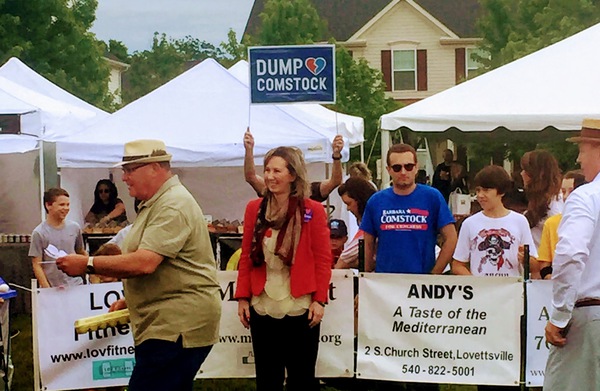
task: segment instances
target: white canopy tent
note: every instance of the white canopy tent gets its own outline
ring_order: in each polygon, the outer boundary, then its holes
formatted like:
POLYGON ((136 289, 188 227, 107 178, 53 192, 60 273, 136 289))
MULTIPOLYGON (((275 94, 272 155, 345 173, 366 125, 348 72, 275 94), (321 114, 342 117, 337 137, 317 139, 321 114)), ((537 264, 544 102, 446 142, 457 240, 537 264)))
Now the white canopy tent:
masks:
POLYGON ((14 97, 0 89, 0 115, 5 119, 10 118, 13 126, 17 126, 16 130, 0 124, 0 172, 2 172, 2 185, 0 189, 0 232, 12 232, 19 233, 34 228, 30 225, 35 221, 39 221, 39 209, 31 208, 29 204, 39 205, 39 182, 34 172, 34 164, 37 156, 38 137, 41 131, 41 123, 39 110, 35 107, 14 97), (14 135, 8 132, 21 132, 14 135))
POLYGON ((40 215, 44 218, 43 208, 41 199, 44 188, 44 175, 43 140, 52 141, 63 136, 80 130, 100 117, 109 116, 105 112, 94 107, 58 87, 33 71, 16 58, 12 58, 0 68, 0 114, 14 114, 19 116, 20 126, 20 134, 0 134, 0 157, 5 188, 11 190, 2 195, 2 203, 0 214, 6 218, 0 219, 0 231, 9 232, 28 232, 39 223, 40 215), (31 204, 40 206, 32 209, 31 204))
POLYGON ((0 76, 0 90, 21 101, 35 107, 40 117, 40 121, 41 129, 38 129, 35 134, 45 141, 53 141, 66 135, 80 131, 86 126, 92 123, 100 116, 104 117, 109 114, 102 112, 102 114, 65 102, 61 101, 25 87, 4 77, 0 76))
MULTIPOLYGON (((18 59, 13 57, 8 60, 0 69, 0 76, 21 87, 26 88, 29 92, 33 91, 38 95, 49 99, 44 102, 48 103, 53 102, 53 107, 49 107, 41 103, 43 111, 50 111, 62 105, 62 116, 52 121, 44 123, 44 132, 43 137, 44 141, 51 141, 69 134, 80 131, 82 127, 89 126, 91 122, 109 115, 108 113, 88 103, 51 82, 30 68, 18 59)), ((28 93, 23 100, 31 104, 30 99, 40 99, 28 93)))
POLYGON ((485 135, 491 137, 490 132, 512 138, 522 136, 525 131, 543 131, 543 137, 566 137, 559 134, 560 131, 578 131, 584 117, 600 117, 600 101, 597 96, 600 85, 600 73, 597 68, 600 63, 600 51, 597 46, 600 41, 600 23, 577 34, 508 64, 406 107, 384 115, 380 118, 382 133, 382 150, 388 150, 390 139, 389 131, 407 129, 427 136, 442 132, 441 136, 452 139, 485 135))
POLYGON ((548 47, 418 102, 381 117, 381 129, 394 130, 403 127, 419 132, 443 132, 454 127, 462 132, 491 131, 500 128, 516 131, 540 131, 550 127, 562 131, 572 131, 580 129, 583 117, 600 116, 600 101, 597 96, 600 85, 600 73, 597 68, 600 63, 600 51, 597 46, 600 41, 600 23, 548 47))
POLYGON ((14 115, 18 116, 20 134, 8 134, 0 126, 0 154, 17 153, 23 153, 35 149, 37 145, 42 126, 38 108, 20 100, 0 89, 0 115, 14 115))
MULTIPOLYGON (((248 88, 214 60, 209 59, 80 133, 57 141, 57 162, 61 170, 62 185, 71 193, 72 201, 71 218, 80 222, 92 201, 93 186, 98 179, 109 177, 109 167, 121 160, 124 143, 135 139, 151 138, 164 140, 173 158, 172 165, 183 181, 196 197, 206 213, 218 218, 242 220, 245 203, 256 195, 245 182, 242 168, 244 157, 243 136, 249 120, 255 140, 256 165, 261 165, 264 154, 273 147, 284 145, 296 146, 302 150, 308 163, 319 163, 316 168, 312 164, 310 179, 321 179, 324 175, 323 162, 331 162, 331 142, 334 136, 327 130, 294 117, 275 105, 256 105, 250 107, 248 88), (90 201, 77 211, 77 198, 90 201)), ((114 170, 115 181, 125 201, 126 189, 119 181, 120 171, 114 170)), ((346 161, 349 154, 347 146, 342 154, 346 161)), ((132 203, 130 199, 126 204, 129 213, 132 203)))

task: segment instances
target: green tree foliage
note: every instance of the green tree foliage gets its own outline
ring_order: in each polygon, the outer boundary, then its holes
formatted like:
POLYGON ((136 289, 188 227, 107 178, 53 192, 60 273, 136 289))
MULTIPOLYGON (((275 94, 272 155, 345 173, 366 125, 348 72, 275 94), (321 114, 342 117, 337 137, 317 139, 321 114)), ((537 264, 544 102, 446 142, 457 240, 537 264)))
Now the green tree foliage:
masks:
POLYGON ((201 61, 208 58, 220 59, 223 55, 223 52, 221 48, 210 43, 191 36, 187 36, 183 39, 174 40, 173 43, 177 51, 181 53, 186 59, 201 61))
POLYGON ((128 103, 150 92, 183 72, 185 61, 189 59, 185 54, 180 51, 173 41, 168 40, 165 34, 160 34, 156 32, 153 38, 153 42, 151 50, 147 50, 140 52, 135 52, 130 59, 130 68, 126 75, 128 84, 127 88, 124 88, 123 97, 124 102, 128 103))
POLYGON ((46 0, 40 1, 0 0, 0 62, 4 62, 11 57, 17 57, 36 71, 63 88, 89 102, 103 108, 110 108, 112 99, 108 91, 109 66, 102 59, 103 53, 103 44, 88 31, 95 18, 97 0, 46 0))
POLYGON ((481 59, 488 69, 493 69, 559 41, 595 24, 600 22, 600 1, 593 0, 482 0, 483 15, 480 19, 478 24, 483 40, 481 47, 490 54, 490 59, 481 59))
POLYGON ((223 51, 226 57, 221 60, 221 63, 226 67, 232 65, 241 60, 245 60, 247 57, 247 47, 243 44, 238 41, 236 34, 234 30, 230 28, 227 37, 228 37, 227 41, 220 44, 220 47, 223 51))
POLYGON ((258 34, 258 41, 263 45, 289 45, 313 43, 322 39, 326 29, 317 12, 310 0, 269 0, 265 3, 264 10, 260 15, 261 21, 261 29, 258 34))
MULTIPOLYGON (((336 104, 330 108, 340 112, 364 118, 365 130, 365 147, 367 163, 374 167, 375 160, 381 156, 381 145, 378 130, 378 122, 381 115, 398 108, 392 98, 386 98, 384 85, 381 72, 370 67, 367 61, 363 57, 355 61, 348 50, 339 46, 336 51, 336 93, 336 104)), ((352 160, 360 160, 359 151, 352 151, 352 160)))
POLYGON ((151 49, 140 52, 136 52, 129 57, 130 68, 126 73, 127 85, 123 92, 123 99, 125 103, 131 102, 150 92, 183 72, 186 68, 186 63, 193 62, 199 62, 209 58, 213 58, 227 68, 245 56, 245 47, 238 43, 235 32, 230 29, 227 42, 223 42, 218 46, 191 36, 187 36, 182 39, 169 39, 166 35, 155 32, 151 49))
POLYGON ((110 39, 108 45, 107 49, 106 49, 108 53, 114 55, 120 62, 128 63, 130 59, 127 48, 123 42, 110 39))

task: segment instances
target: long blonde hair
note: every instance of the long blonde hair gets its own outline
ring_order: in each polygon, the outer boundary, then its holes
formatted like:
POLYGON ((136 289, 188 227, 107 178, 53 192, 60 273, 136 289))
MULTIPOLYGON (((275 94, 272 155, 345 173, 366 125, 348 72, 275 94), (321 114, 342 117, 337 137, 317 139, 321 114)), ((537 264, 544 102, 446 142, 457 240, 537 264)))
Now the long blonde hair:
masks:
MULTIPOLYGON (((291 191, 290 196, 298 197, 298 199, 304 199, 309 194, 307 176, 307 171, 302 152, 298 148, 281 146, 268 151, 264 158, 264 169, 272 157, 279 157, 285 160, 287 168, 291 174, 295 176, 295 180, 291 185, 291 191)), ((269 187, 265 187, 264 196, 270 195, 269 187)))

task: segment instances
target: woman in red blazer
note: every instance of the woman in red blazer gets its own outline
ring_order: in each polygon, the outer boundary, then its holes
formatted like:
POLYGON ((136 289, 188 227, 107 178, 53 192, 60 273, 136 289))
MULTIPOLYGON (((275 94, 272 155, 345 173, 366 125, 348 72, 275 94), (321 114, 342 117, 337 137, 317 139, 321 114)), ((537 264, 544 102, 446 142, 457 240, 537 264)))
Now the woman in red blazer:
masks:
POLYGON ((263 198, 251 201, 245 211, 243 241, 235 296, 238 300, 238 315, 242 324, 251 331, 255 360, 257 390, 283 390, 285 372, 287 368, 287 390, 319 390, 319 385, 314 376, 318 349, 320 325, 328 295, 332 259, 325 211, 322 205, 308 198, 308 185, 303 157, 295 148, 279 147, 268 152, 264 161, 264 177, 267 188, 263 198))

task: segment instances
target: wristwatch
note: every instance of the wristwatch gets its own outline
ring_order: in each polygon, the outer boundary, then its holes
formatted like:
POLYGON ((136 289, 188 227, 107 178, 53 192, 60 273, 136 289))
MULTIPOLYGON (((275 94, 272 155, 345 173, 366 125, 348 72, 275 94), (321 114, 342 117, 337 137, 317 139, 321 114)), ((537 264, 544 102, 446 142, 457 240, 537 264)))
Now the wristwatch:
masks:
POLYGON ((317 303, 323 307, 324 307, 328 304, 326 302, 318 301, 316 301, 317 303))
POLYGON ((338 156, 337 156, 334 154, 332 154, 332 159, 335 160, 340 160, 342 159, 342 155, 341 154, 338 156))
POLYGON ((86 268, 86 273, 89 274, 96 274, 96 273, 93 262, 94 258, 95 257, 89 257, 88 260, 86 268))

